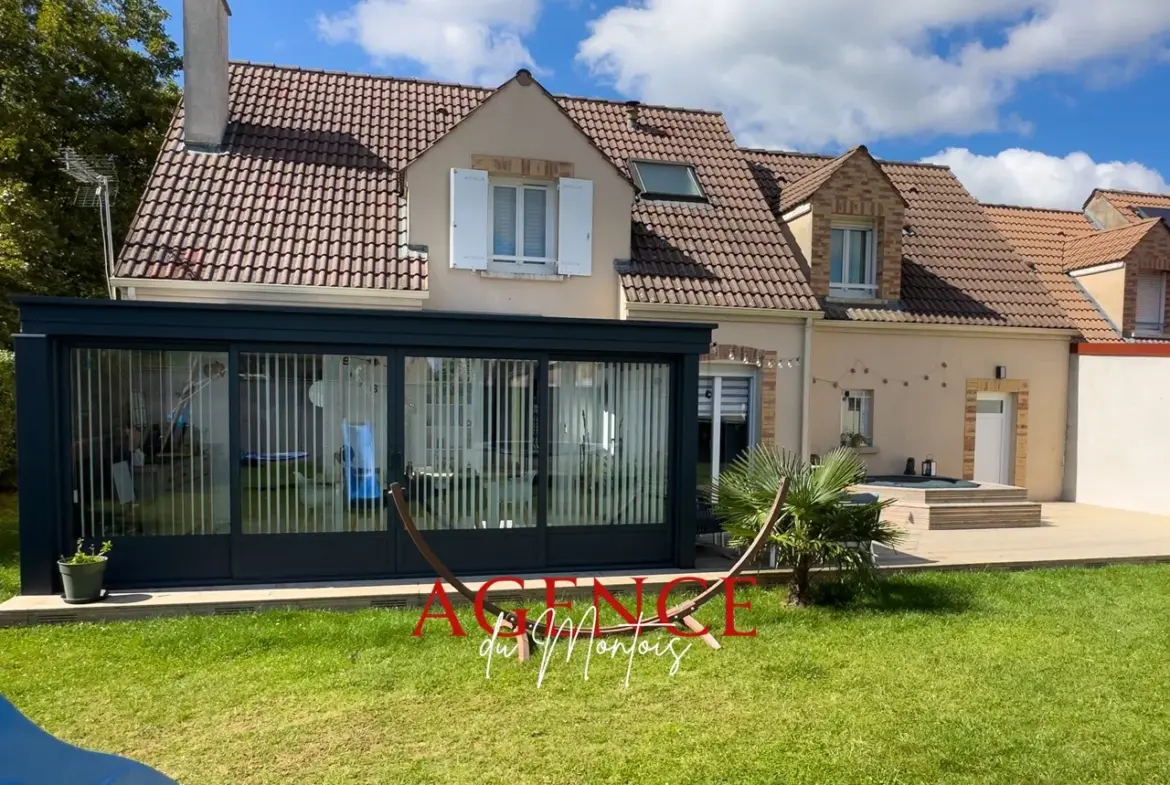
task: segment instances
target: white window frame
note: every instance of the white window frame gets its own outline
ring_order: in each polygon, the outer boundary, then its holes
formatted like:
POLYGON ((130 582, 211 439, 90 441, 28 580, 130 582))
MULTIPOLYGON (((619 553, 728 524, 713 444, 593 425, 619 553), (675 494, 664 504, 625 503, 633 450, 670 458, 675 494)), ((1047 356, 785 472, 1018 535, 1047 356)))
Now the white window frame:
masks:
POLYGON ((749 438, 749 449, 759 443, 759 435, 757 428, 759 392, 758 373, 748 370, 723 370, 716 367, 701 370, 700 377, 712 379, 712 400, 711 431, 712 435, 711 454, 711 482, 715 483, 720 473, 721 451, 720 436, 722 414, 721 410, 722 390, 722 379, 727 378, 749 378, 748 413, 747 423, 749 438))
POLYGON ((1158 313, 1158 321, 1144 321, 1140 319, 1141 314, 1136 312, 1137 302, 1141 302, 1139 297, 1135 303, 1134 328, 1135 333, 1152 336, 1162 336, 1165 331, 1166 290, 1167 274, 1158 272, 1139 272, 1138 276, 1155 276, 1161 279, 1158 313))
POLYGON ((855 284, 832 280, 831 241, 830 245, 830 256, 826 261, 830 269, 830 296, 858 299, 875 299, 877 295, 876 272, 876 233, 872 223, 833 221, 830 231, 841 230, 843 234, 841 271, 844 276, 848 263, 851 232, 857 231, 864 232, 867 237, 867 254, 863 261, 865 284, 855 284))
POLYGON ((846 433, 854 433, 858 431, 847 430, 847 421, 852 413, 849 407, 850 400, 856 400, 860 402, 859 408, 862 424, 862 435, 867 439, 868 443, 862 446, 869 447, 874 447, 874 391, 870 389, 858 389, 854 390, 844 390, 842 394, 840 420, 840 433, 843 438, 846 433))
POLYGON ((556 260, 556 229, 557 211, 555 182, 492 177, 489 181, 488 202, 488 249, 489 269, 513 272, 524 272, 532 274, 545 274, 555 272, 556 260), (502 255, 494 253, 494 191, 498 186, 516 188, 516 255, 502 255), (546 255, 542 257, 530 257, 523 254, 523 231, 524 227, 523 194, 525 189, 537 189, 544 192, 546 200, 545 233, 545 245, 546 255))

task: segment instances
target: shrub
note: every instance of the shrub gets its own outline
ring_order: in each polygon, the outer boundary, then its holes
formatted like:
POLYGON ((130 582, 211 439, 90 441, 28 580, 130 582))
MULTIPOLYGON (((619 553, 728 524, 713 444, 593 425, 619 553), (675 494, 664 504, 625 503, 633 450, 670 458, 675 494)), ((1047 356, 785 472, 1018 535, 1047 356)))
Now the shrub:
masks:
POLYGON ((895 544, 900 536, 897 529, 881 519, 888 502, 855 502, 850 498, 849 487, 865 480, 865 466, 857 454, 848 448, 833 449, 815 466, 786 451, 764 443, 743 454, 720 473, 716 486, 714 512, 737 544, 751 540, 765 522, 780 481, 786 476, 791 481, 782 514, 769 540, 793 571, 789 589, 789 602, 802 606, 810 601, 811 569, 825 565, 856 576, 870 576, 874 565, 869 543, 895 544))

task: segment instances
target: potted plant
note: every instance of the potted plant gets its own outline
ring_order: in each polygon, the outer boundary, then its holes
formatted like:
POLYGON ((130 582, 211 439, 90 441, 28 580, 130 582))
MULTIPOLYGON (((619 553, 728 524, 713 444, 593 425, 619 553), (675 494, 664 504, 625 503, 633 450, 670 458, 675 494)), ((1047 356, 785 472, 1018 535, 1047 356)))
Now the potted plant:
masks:
POLYGON ((863 434, 858 432, 846 432, 841 434, 840 441, 841 446, 854 449, 872 446, 869 438, 863 434))
POLYGON ((67 557, 62 557, 58 562, 65 593, 65 602, 72 604, 81 604, 95 602, 102 598, 105 571, 108 560, 108 554, 112 548, 112 543, 106 540, 98 550, 92 544, 88 552, 84 549, 84 540, 78 538, 76 552, 67 557))

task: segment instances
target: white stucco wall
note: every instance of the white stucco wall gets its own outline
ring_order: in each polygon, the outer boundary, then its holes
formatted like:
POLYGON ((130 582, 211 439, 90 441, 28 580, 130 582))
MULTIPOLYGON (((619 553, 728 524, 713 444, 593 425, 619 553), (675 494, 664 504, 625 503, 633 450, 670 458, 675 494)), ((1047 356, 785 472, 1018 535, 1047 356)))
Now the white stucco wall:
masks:
POLYGON ((1065 486, 1066 498, 1082 503, 1161 514, 1170 514, 1170 496, 1166 474, 1170 466, 1170 357, 1108 356, 1074 355, 1070 364, 1069 409, 1065 486))

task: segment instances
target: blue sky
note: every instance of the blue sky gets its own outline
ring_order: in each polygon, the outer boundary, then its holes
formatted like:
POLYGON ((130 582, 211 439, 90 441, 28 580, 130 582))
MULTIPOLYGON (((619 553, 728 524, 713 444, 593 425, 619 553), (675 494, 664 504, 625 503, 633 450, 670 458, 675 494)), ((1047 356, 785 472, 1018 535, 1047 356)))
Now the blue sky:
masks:
MULTIPOLYGON (((1170 113, 1170 2, 1121 0, 900 0, 892 5, 860 0, 315 0, 234 0, 230 32, 232 58, 299 66, 497 84, 521 66, 530 67, 551 91, 722 110, 742 144, 834 153, 863 142, 879 157, 949 163, 979 199, 1077 208, 1094 185, 1170 192, 1170 145, 1165 143, 1170 113)), ((181 0, 161 0, 171 14, 170 33, 181 42, 181 0)))

